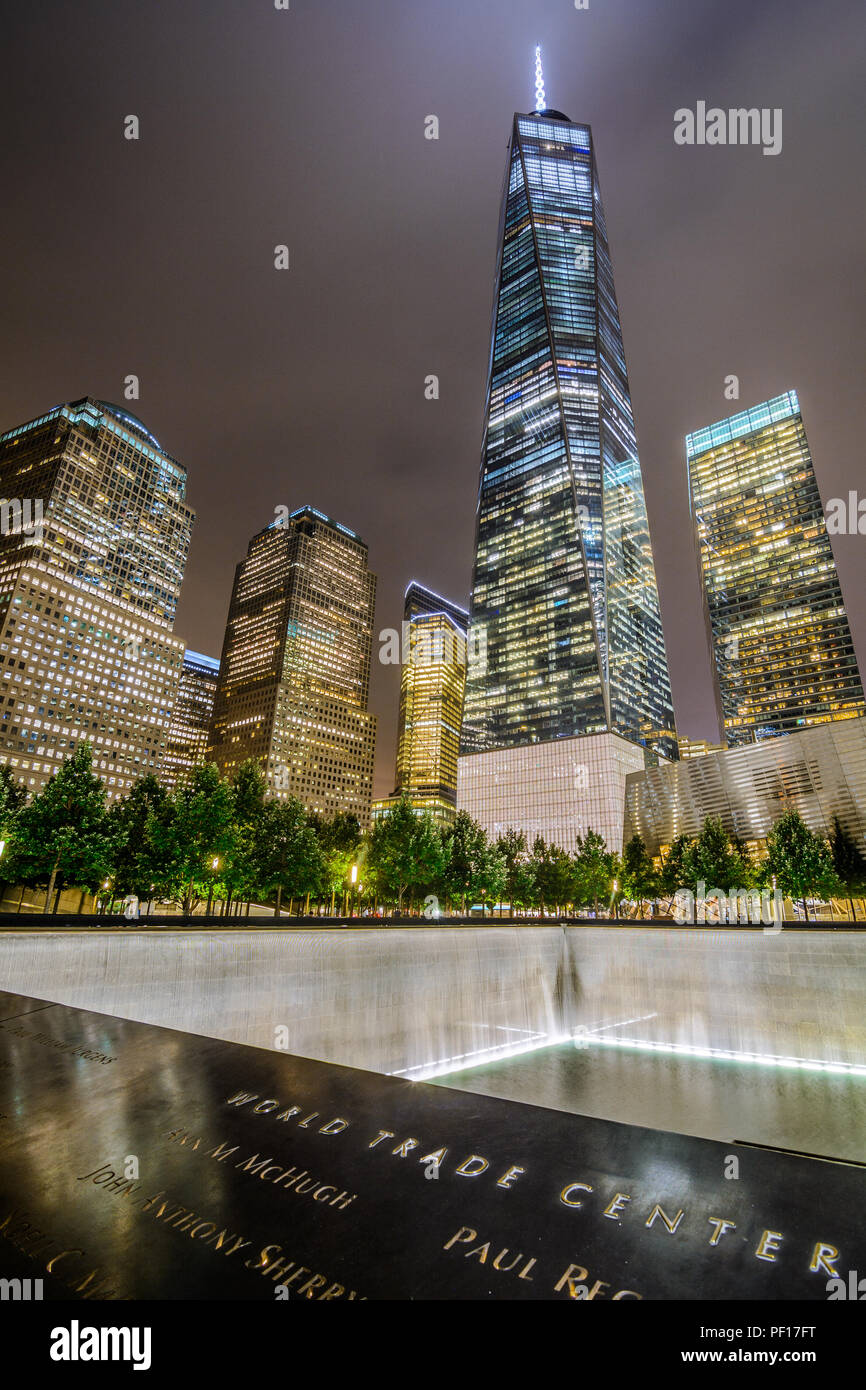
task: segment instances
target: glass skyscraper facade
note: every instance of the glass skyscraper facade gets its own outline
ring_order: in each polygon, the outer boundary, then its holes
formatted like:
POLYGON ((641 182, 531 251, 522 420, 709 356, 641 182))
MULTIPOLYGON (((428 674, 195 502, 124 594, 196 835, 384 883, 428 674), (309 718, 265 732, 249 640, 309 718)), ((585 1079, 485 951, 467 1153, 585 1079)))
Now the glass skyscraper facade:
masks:
POLYGON ((376 719, 367 711, 377 577, 369 570, 367 544, 351 530, 311 507, 302 507, 252 538, 246 559, 237 567, 220 667, 209 756, 230 776, 248 758, 260 761, 273 796, 298 798, 308 810, 329 818, 341 810, 356 815, 364 827, 370 820, 376 719))
POLYGON ((405 592, 400 705, 395 791, 391 797, 373 804, 374 817, 389 811, 404 794, 418 812, 428 811, 439 822, 450 823, 456 818, 458 759, 466 674, 468 612, 414 581, 405 592))
POLYGON ((866 713, 863 689, 823 509, 796 392, 789 392, 687 436, 690 496, 704 587, 720 707, 727 745, 735 746, 866 713))
POLYGON ((175 786, 193 769, 205 763, 212 721, 220 663, 216 659, 187 649, 185 655, 176 698, 167 735, 167 740, 160 771, 160 778, 167 786, 175 786))
POLYGON ((677 754, 673 708, 651 544, 609 248, 591 131, 553 110, 514 117, 502 213, 478 509, 469 660, 462 745, 464 755, 609 732, 674 760, 677 754))
POLYGON ((93 746, 94 766, 112 798, 125 792, 139 775, 159 769, 180 675, 184 644, 172 632, 195 516, 186 504, 186 469, 165 452, 146 426, 126 409, 89 397, 57 408, 0 436, 0 639, 0 758, 30 790, 37 790, 85 738, 93 746))

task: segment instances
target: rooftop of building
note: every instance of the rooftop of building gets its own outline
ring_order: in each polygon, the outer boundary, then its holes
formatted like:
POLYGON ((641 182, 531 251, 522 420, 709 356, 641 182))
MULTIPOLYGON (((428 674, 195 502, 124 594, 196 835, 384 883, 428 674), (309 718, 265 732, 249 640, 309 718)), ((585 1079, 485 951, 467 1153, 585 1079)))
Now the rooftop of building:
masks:
POLYGON ((771 425, 801 414, 796 390, 789 390, 781 395, 687 435, 686 440, 687 452, 690 459, 715 447, 729 443, 735 439, 767 428, 771 425))
MULTIPOLYGON (((287 515, 290 521, 306 519, 326 525, 346 536, 358 544, 366 548, 366 543, 360 535, 348 527, 309 504, 305 504, 287 515)), ((285 518, 279 515, 263 530, 268 531, 281 528, 285 525, 285 518)))
POLYGON ((56 405, 44 414, 0 434, 0 443, 27 433, 62 415, 73 424, 83 424, 98 428, 106 425, 125 439, 143 445, 143 452, 152 457, 156 454, 174 465, 185 474, 186 470, 174 457, 166 452, 158 440, 138 417, 124 407, 90 396, 56 405), (107 416, 111 416, 111 421, 106 421, 107 416))
POLYGON ((220 660, 191 650, 187 649, 184 656, 184 666, 201 669, 214 674, 218 674, 220 667, 220 660))
POLYGON ((404 597, 404 614, 407 619, 412 617, 444 615, 456 626, 464 631, 468 628, 470 617, 469 611, 454 603, 418 581, 413 580, 407 587, 404 597))

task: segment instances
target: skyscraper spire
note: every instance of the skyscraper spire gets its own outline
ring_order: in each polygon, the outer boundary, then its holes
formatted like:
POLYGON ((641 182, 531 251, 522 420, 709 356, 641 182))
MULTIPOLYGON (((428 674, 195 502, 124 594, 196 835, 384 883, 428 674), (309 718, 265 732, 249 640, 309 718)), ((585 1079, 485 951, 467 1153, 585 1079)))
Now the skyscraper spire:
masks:
POLYGON ((535 52, 536 65, 535 69, 536 91, 536 112, 543 112, 547 109, 542 59, 541 52, 541 47, 537 46, 535 52))

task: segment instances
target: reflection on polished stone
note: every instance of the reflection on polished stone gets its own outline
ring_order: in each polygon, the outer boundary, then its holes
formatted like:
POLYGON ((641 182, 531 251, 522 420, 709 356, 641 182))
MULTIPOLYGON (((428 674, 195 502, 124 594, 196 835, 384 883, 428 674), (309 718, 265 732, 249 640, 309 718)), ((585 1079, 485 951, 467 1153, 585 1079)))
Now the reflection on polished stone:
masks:
POLYGON ((83 1011, 0 996, 0 1278, 43 1278, 46 1298, 274 1300, 282 1288, 290 1299, 825 1299, 828 1278, 866 1264, 863 1218, 865 1176, 861 1169, 724 1144, 523 1105, 143 1025, 83 1011))

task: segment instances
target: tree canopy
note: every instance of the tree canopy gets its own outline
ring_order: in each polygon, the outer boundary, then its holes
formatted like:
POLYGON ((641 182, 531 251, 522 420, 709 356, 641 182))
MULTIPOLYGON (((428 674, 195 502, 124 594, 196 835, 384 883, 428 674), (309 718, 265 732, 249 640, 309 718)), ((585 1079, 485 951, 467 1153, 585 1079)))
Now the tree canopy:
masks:
POLYGON ((774 884, 787 896, 801 900, 808 916, 808 900, 844 892, 853 897, 866 893, 866 856, 837 818, 828 841, 811 831, 796 811, 785 812, 768 835, 766 854, 756 861, 719 818, 707 817, 698 835, 680 835, 661 858, 653 859, 640 835, 634 835, 618 856, 592 828, 576 836, 574 853, 537 835, 530 848, 525 833, 511 828, 494 839, 464 810, 444 825, 403 797, 364 834, 356 816, 341 811, 330 818, 308 813, 297 799, 270 798, 260 764, 249 760, 227 780, 213 763, 197 767, 170 789, 149 773, 109 806, 104 785, 93 771, 91 746, 83 742, 31 800, 8 767, 0 767, 0 839, 4 840, 3 879, 44 890, 47 910, 65 887, 98 894, 107 903, 126 897, 175 903, 187 915, 208 899, 226 914, 254 901, 272 905, 275 915, 313 905, 326 912, 404 910, 428 915, 503 910, 549 915, 591 907, 597 916, 625 898, 645 917, 647 906, 682 889, 729 892, 774 884))

